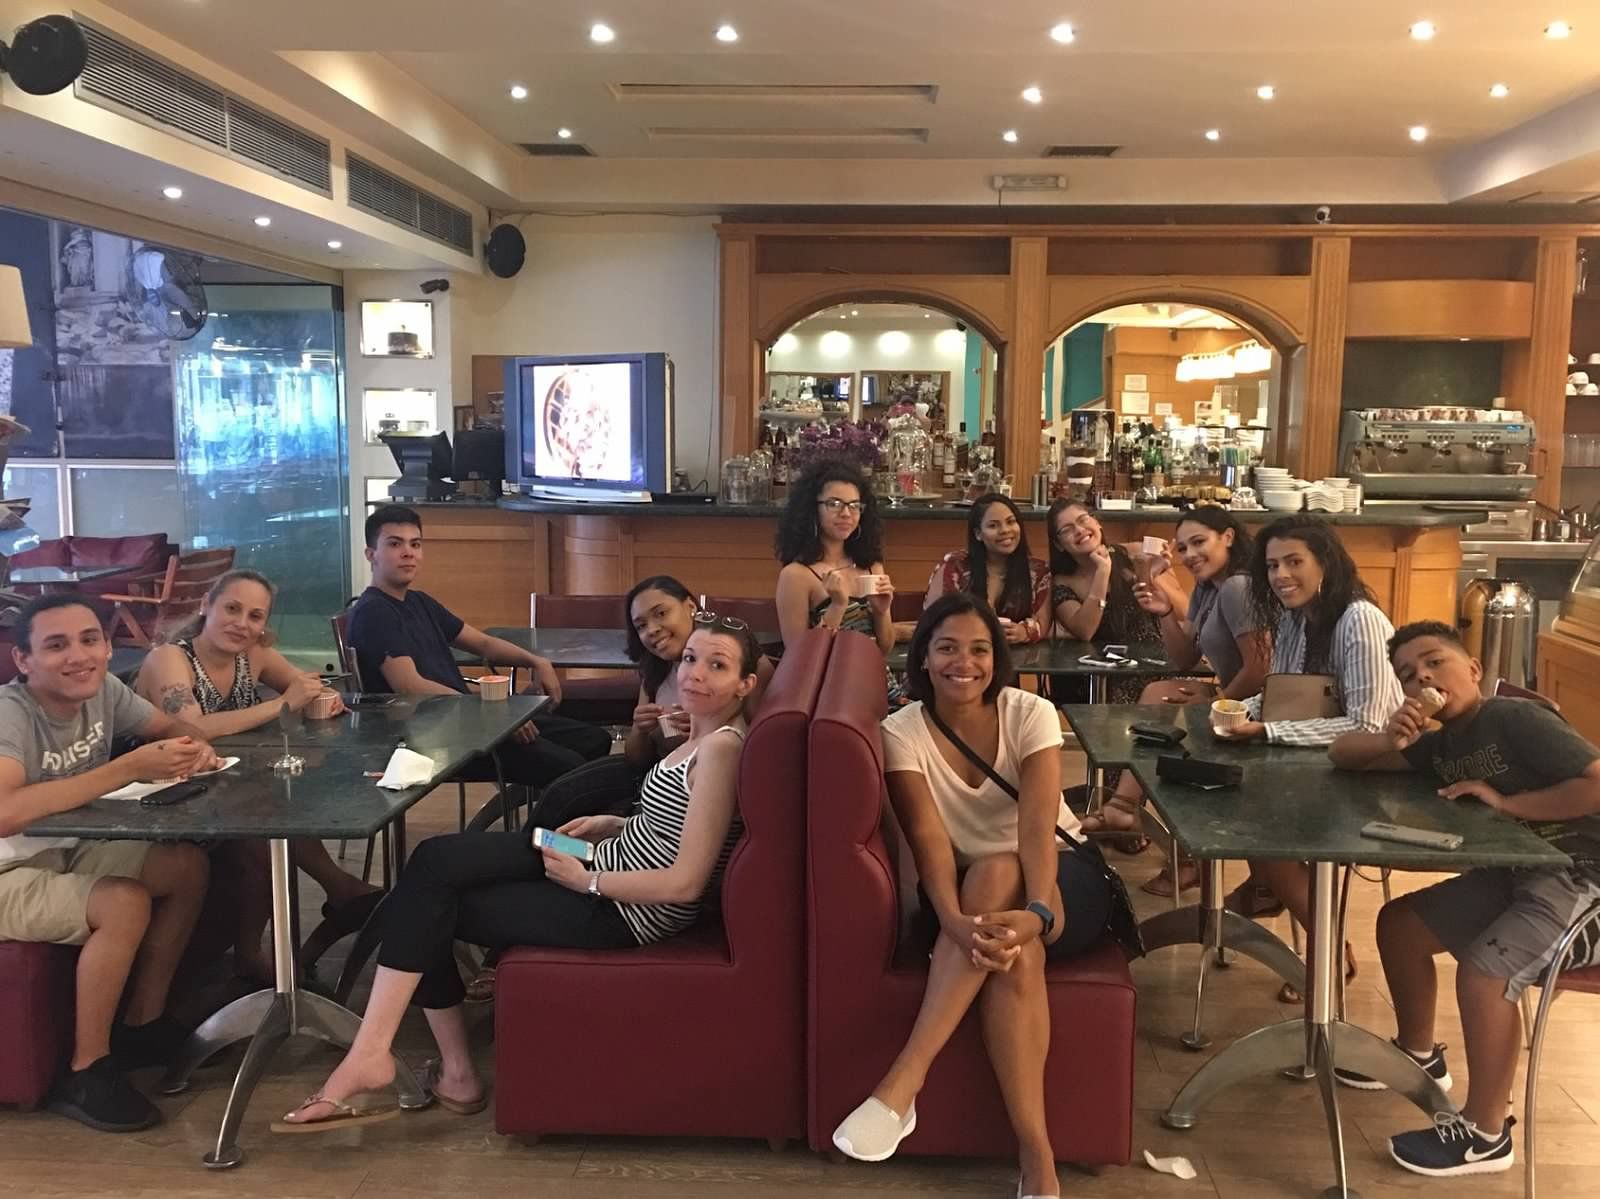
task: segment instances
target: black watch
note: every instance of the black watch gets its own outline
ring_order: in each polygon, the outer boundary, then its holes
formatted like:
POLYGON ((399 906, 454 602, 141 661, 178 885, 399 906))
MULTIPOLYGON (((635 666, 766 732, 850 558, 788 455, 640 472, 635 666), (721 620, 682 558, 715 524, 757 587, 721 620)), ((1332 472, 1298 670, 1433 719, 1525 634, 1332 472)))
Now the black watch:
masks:
POLYGON ((1027 904, 1025 910, 1038 916, 1043 924, 1041 936, 1047 936, 1052 932, 1056 919, 1053 909, 1048 903, 1034 899, 1027 904))

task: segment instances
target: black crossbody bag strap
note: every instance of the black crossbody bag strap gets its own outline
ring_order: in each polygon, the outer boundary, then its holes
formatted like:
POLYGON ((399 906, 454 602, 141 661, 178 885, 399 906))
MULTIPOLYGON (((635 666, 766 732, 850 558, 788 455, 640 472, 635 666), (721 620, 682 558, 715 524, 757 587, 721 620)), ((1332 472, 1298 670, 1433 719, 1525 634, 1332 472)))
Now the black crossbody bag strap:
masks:
MULTIPOLYGON (((1015 802, 1020 802, 1019 789, 1004 778, 967 743, 957 735, 939 715, 932 705, 925 703, 923 709, 940 732, 970 761, 981 769, 987 777, 999 787, 1015 802)), ((1068 846, 1075 846, 1078 842, 1057 825, 1056 832, 1068 846)))

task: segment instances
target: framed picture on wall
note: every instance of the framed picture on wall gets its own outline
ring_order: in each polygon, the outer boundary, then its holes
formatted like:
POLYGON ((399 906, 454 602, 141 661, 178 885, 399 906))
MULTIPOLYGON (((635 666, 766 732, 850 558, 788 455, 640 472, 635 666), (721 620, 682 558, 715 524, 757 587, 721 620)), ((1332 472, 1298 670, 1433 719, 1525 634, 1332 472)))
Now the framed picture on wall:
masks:
POLYGON ((361 353, 363 357, 400 357, 426 359, 434 357, 433 302, 424 300, 415 301, 397 300, 367 300, 361 302, 361 353))

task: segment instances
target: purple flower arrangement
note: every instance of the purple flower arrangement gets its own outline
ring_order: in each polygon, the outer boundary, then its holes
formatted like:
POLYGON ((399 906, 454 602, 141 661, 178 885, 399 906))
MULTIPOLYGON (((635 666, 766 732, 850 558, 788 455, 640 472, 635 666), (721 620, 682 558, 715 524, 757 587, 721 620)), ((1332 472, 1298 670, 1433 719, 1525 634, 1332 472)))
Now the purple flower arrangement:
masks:
POLYGON ((803 428, 787 450, 792 478, 823 460, 836 457, 853 462, 869 473, 878 468, 882 457, 880 445, 886 429, 880 422, 858 423, 839 421, 824 427, 814 425, 803 428))

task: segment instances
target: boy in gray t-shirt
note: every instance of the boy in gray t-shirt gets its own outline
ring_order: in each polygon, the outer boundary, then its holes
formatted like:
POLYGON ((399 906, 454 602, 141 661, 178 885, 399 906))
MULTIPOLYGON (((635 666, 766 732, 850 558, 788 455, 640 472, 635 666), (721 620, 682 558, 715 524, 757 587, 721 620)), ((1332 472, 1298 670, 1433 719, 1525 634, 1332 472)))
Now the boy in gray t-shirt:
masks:
POLYGON ((111 651, 97 613, 78 596, 53 594, 25 606, 14 629, 18 680, 0 687, 0 939, 79 945, 74 1045, 70 1065, 49 1093, 49 1108, 103 1131, 135 1131, 160 1121, 159 1111, 129 1084, 121 1071, 165 1063, 188 1033, 164 1012, 170 982, 197 918, 207 885, 207 859, 197 846, 26 836, 26 827, 47 816, 73 809, 136 780, 180 778, 213 765, 216 757, 199 733, 155 708, 106 672, 111 651), (109 756, 114 738, 132 735, 160 738, 114 760, 109 756), (127 990, 122 1020, 112 1023, 127 990))
MULTIPOLYGON (((1453 627, 1424 621, 1399 629, 1389 643, 1390 658, 1407 697, 1381 733, 1353 733, 1337 739, 1328 752, 1336 766, 1354 769, 1413 769, 1432 774, 1445 801, 1480 801, 1522 822, 1573 858, 1573 867, 1537 869, 1479 868, 1385 904, 1378 917, 1378 941, 1399 1027, 1395 1043, 1446 1089, 1451 1081, 1441 1045, 1434 1044, 1435 956, 1446 951, 1458 960, 1456 989, 1471 1072, 1467 1100, 1460 1115, 1390 1139, 1391 1156, 1413 1172, 1439 1177, 1509 1170, 1513 1161, 1508 1102, 1521 1045, 1519 995, 1552 967, 1556 949, 1568 928, 1600 901, 1600 751, 1577 733, 1555 710, 1536 700, 1480 696, 1481 666, 1466 652, 1453 627)), ((1568 967, 1589 965, 1598 957, 1594 930, 1577 941, 1568 967)), ((1375 1079, 1335 1068, 1340 1082, 1363 1089, 1382 1089, 1375 1079)))

